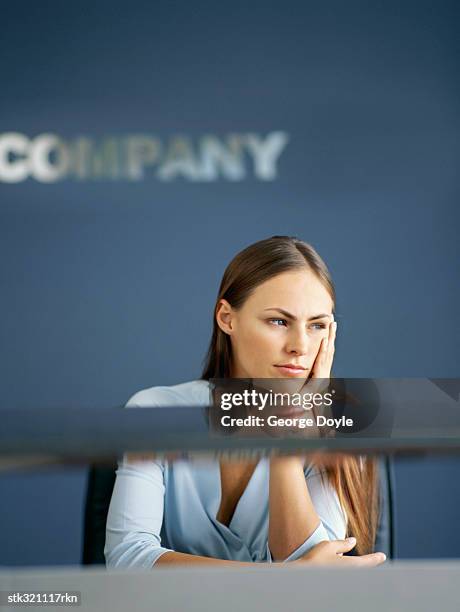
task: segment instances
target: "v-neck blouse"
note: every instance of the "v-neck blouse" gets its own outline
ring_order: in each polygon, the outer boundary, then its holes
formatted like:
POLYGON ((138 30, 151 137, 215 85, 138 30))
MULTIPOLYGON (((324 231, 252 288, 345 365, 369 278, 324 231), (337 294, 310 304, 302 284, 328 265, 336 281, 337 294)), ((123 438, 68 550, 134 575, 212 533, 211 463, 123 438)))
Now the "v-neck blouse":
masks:
MULTIPOLYGON (((134 568, 151 568, 163 553, 173 551, 222 559, 252 562, 273 562, 268 544, 269 458, 261 458, 235 508, 229 526, 224 525, 216 519, 221 497, 221 481, 219 460, 192 459, 168 461, 153 460, 128 463, 125 456, 119 462, 106 525, 105 555, 107 567, 134 568)), ((321 523, 308 539, 286 558, 286 562, 300 558, 321 541, 345 538, 346 517, 334 489, 314 466, 308 466, 304 472, 311 499, 321 523)), ((153 387, 136 393, 127 404, 127 408, 139 407, 184 405, 207 406, 211 402, 208 381, 196 380, 168 387, 153 387)))

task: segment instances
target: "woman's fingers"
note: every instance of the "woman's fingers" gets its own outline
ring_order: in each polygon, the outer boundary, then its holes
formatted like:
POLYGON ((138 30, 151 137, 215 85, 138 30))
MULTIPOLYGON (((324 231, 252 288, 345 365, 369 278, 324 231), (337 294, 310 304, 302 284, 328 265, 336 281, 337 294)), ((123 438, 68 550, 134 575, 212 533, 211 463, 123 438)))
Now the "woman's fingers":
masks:
POLYGON ((332 321, 329 326, 328 331, 328 335, 326 341, 326 355, 325 362, 330 371, 332 364, 333 358, 335 350, 335 340, 336 336, 337 324, 335 321, 332 321))
POLYGON ((312 370, 312 378, 329 378, 335 351, 335 341, 337 328, 337 324, 333 319, 333 314, 332 317, 332 321, 329 326, 326 335, 321 339, 321 343, 312 370))
POLYGON ((337 328, 337 322, 333 321, 330 326, 330 332, 331 336, 329 342, 329 349, 331 365, 332 365, 333 356, 335 351, 335 343, 337 328))
POLYGON ((329 350, 329 335, 323 339, 323 344, 321 354, 321 363, 322 367, 326 366, 327 365, 329 350))
POLYGON ((312 378, 328 378, 328 376, 324 376, 325 364, 325 357, 327 350, 327 338, 323 337, 317 354, 314 363, 312 367, 312 378))
POLYGON ((299 560, 300 563, 307 562, 316 565, 333 565, 341 567, 373 567, 379 565, 384 562, 386 558, 385 554, 380 552, 359 556, 344 556, 344 553, 349 552, 356 544, 356 538, 347 538, 346 540, 324 541, 318 544, 299 560))
POLYGON ((348 552, 356 545, 356 540, 353 536, 344 540, 334 540, 330 542, 333 547, 335 554, 339 554, 343 553, 348 552))
POLYGON ((335 547, 336 552, 340 557, 340 561, 344 563, 346 566, 367 567, 372 567, 383 563, 386 559, 385 554, 380 552, 357 556, 343 556, 343 553, 348 552, 356 545, 356 540, 353 536, 344 540, 339 540, 331 542, 335 547))
POLYGON ((360 556, 347 556, 341 557, 341 562, 347 567, 374 567, 381 564, 386 560, 386 554, 379 552, 360 556))

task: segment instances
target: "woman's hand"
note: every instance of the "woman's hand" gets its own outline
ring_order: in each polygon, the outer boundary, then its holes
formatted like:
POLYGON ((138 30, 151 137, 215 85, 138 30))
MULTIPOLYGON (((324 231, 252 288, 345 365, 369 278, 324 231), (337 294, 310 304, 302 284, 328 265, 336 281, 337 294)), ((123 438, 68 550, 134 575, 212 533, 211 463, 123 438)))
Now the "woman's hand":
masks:
POLYGON ((348 552, 356 545, 356 538, 348 538, 345 540, 325 541, 321 542, 314 547, 305 555, 292 563, 305 564, 316 566, 333 565, 337 567, 372 567, 382 564, 386 559, 385 554, 380 552, 359 556, 343 556, 343 553, 348 552))
MULTIPOLYGON (((331 314, 331 322, 328 327, 326 335, 322 338, 319 349, 312 367, 311 375, 307 380, 301 391, 306 397, 311 397, 315 394, 324 394, 329 388, 332 366, 335 350, 335 344, 337 324, 334 320, 334 315, 331 314)), ((303 437, 333 437, 336 432, 327 427, 314 425, 304 429, 302 433, 303 437)), ((311 412, 306 412, 304 416, 309 417, 313 416, 315 422, 319 415, 327 417, 331 416, 329 407, 325 405, 313 408, 311 412)))
MULTIPOLYGON (((334 321, 334 315, 332 314, 332 320, 328 328, 327 333, 322 339, 315 361, 312 367, 312 373, 303 390, 316 391, 316 386, 321 386, 321 382, 324 378, 327 382, 330 378, 335 349, 335 343, 337 328, 337 322, 334 321)), ((317 388, 319 392, 321 389, 317 388)))

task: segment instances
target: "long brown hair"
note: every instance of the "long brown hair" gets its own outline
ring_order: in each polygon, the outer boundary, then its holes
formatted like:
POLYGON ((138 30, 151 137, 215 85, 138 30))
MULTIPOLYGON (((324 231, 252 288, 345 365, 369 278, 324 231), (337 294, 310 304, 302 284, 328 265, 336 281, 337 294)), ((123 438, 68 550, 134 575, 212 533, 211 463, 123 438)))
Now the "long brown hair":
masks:
MULTIPOLYGON (((226 378, 231 376, 232 352, 230 337, 221 330, 216 321, 216 310, 221 299, 226 299, 235 310, 242 306, 257 286, 277 275, 289 271, 310 268, 330 294, 334 309, 336 300, 335 290, 327 266, 313 247, 295 237, 287 236, 273 236, 250 245, 235 256, 226 269, 221 282, 214 309, 213 330, 201 379, 226 378)), ((378 498, 377 465, 375 459, 341 455, 327 461, 322 467, 325 471, 330 482, 335 489, 342 507, 347 515, 347 535, 352 534, 357 540, 356 551, 359 555, 371 552, 374 546, 378 519, 378 498)))

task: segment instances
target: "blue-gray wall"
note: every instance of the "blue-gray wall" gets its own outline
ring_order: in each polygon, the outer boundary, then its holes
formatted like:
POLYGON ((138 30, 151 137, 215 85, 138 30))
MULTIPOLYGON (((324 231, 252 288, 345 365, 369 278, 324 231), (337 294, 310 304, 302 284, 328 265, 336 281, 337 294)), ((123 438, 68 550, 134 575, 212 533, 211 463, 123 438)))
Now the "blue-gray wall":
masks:
MULTIPOLYGON (((152 172, 139 181, 117 180, 0 183, 0 385, 2 406, 121 406, 135 390, 157 384, 172 384, 197 377, 209 337, 213 302, 222 272, 232 256, 245 245, 273 234, 295 234, 312 243, 328 263, 337 285, 339 322, 335 370, 336 376, 458 376, 458 332, 458 130, 458 3, 452 2, 265 2, 32 2, 2 7, 0 133, 18 132, 30 138, 46 132, 71 140, 80 134, 95 139, 141 133, 155 134, 165 144, 176 133, 196 140, 205 135, 287 132, 289 141, 279 158, 277 178, 260 181, 245 158, 247 173, 243 180, 198 182, 178 178, 166 183, 152 172)), ((20 474, 0 474, 0 563, 8 565, 79 563, 86 470, 71 469, 20 474)), ((460 497, 459 459, 429 458, 398 462, 398 554, 402 557, 458 557, 460 536, 455 527, 460 497)))

